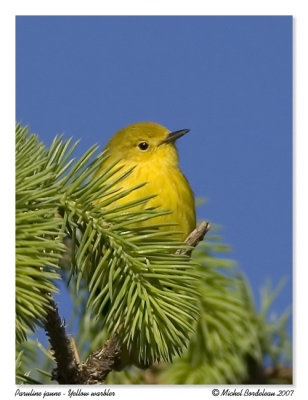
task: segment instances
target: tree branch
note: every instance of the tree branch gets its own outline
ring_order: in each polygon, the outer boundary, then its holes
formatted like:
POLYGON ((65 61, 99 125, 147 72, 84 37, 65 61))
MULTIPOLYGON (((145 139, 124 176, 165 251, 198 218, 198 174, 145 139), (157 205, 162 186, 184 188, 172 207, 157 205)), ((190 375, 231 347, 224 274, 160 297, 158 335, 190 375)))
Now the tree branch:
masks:
POLYGON ((44 324, 44 328, 46 332, 57 364, 57 368, 53 370, 53 379, 58 381, 61 384, 79 384, 83 379, 82 373, 80 369, 72 348, 70 340, 65 331, 65 327, 59 315, 58 310, 53 300, 50 300, 50 308, 48 309, 46 319, 44 324))
POLYGON ((120 343, 119 343, 117 335, 115 335, 106 342, 103 348, 96 351, 91 354, 86 361, 82 366, 82 370, 83 370, 86 377, 86 384, 100 384, 104 382, 108 375, 113 369, 115 364, 119 359, 121 352, 120 343))
MULTIPOLYGON (((65 327, 61 320, 55 303, 52 300, 50 309, 48 310, 44 328, 48 336, 54 355, 57 367, 53 372, 53 379, 58 381, 61 384, 103 384, 108 374, 119 364, 121 356, 121 344, 118 338, 119 332, 111 337, 102 348, 93 352, 82 365, 80 364, 76 355, 72 347, 71 342, 65 331, 65 327)), ((209 222, 202 222, 187 238, 185 242, 192 248, 178 250, 175 254, 185 254, 190 255, 192 251, 204 237, 210 228, 209 222)))
POLYGON ((202 241, 205 235, 210 229, 210 223, 206 221, 202 221, 200 225, 193 230, 186 239, 185 243, 192 247, 191 249, 185 250, 177 250, 176 254, 185 254, 189 255, 191 254, 193 249, 194 248, 198 245, 200 241, 202 241))

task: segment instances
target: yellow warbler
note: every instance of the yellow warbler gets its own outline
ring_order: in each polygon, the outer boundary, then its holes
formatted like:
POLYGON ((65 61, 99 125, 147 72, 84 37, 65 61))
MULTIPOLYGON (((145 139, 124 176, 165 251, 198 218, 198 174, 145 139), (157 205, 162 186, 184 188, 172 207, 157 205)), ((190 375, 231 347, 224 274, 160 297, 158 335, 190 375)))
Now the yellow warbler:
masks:
POLYGON ((177 150, 174 142, 189 131, 188 129, 180 130, 171 132, 159 124, 151 122, 141 122, 132 124, 118 131, 109 141, 106 146, 110 157, 104 161, 98 173, 119 159, 119 165, 123 165, 123 169, 118 174, 133 167, 131 174, 123 180, 117 183, 114 188, 128 189, 140 183, 147 183, 144 186, 132 192, 127 196, 116 201, 112 206, 135 200, 148 195, 157 195, 145 204, 141 204, 137 209, 156 207, 161 210, 170 210, 170 214, 153 218, 142 223, 149 225, 155 223, 176 223, 178 226, 164 226, 162 230, 175 231, 182 231, 180 236, 183 241, 195 227, 196 222, 194 196, 188 182, 182 173, 179 167, 177 150))

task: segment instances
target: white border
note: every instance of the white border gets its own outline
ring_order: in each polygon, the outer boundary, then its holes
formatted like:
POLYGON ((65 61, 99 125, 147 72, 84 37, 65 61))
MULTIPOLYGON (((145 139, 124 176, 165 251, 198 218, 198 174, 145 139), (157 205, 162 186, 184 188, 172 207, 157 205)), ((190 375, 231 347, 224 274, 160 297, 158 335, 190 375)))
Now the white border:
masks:
MULTIPOLYGON (((207 2, 195 1, 176 1, 158 0, 154 2, 127 0, 108 2, 103 0, 97 1, 80 1, 54 0, 50 2, 35 0, 5 1, 0 13, 1 67, 1 144, 1 176, 2 180, 1 207, 5 223, 1 230, 1 244, 5 257, 2 261, 1 310, 2 327, 1 331, 2 357, 1 363, 5 370, 1 374, 2 382, 6 382, 1 388, 5 399, 13 399, 15 391, 14 378, 14 363, 12 351, 14 347, 14 273, 14 201, 14 144, 11 132, 14 128, 15 112, 15 15, 290 15, 294 15, 294 121, 294 203, 294 285, 295 325, 294 329, 295 351, 295 387, 294 399, 301 399, 305 398, 307 339, 307 314, 305 306, 308 281, 307 276, 307 219, 308 197, 306 170, 308 170, 307 161, 307 116, 308 112, 307 85, 308 66, 307 55, 308 22, 304 1, 282 1, 261 0, 257 2, 233 0, 207 2)), ((199 387, 146 387, 116 387, 117 397, 129 399, 137 399, 152 396, 168 397, 175 395, 179 398, 198 398, 213 397, 210 390, 215 386, 199 387)))

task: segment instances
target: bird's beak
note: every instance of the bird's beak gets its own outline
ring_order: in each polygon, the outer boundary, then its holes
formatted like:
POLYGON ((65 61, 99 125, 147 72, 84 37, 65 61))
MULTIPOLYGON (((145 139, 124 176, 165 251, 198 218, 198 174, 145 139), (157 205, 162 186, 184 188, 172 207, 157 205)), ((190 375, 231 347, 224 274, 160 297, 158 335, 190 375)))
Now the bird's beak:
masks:
POLYGON ((171 132, 168 135, 160 144, 166 144, 175 142, 176 140, 190 131, 189 129, 181 129, 183 130, 179 130, 171 132))

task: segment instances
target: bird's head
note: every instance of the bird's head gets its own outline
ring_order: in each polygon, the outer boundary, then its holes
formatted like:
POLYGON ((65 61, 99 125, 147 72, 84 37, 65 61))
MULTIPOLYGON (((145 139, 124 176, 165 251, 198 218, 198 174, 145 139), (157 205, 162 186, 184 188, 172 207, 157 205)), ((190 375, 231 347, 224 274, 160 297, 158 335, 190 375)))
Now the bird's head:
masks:
POLYGON ((150 122, 138 122, 130 125, 118 131, 109 141, 106 146, 112 158, 126 161, 130 161, 137 164, 147 162, 154 160, 158 162, 178 165, 178 159, 175 145, 175 141, 190 130, 186 129, 171 132, 166 128, 156 123, 150 122))

